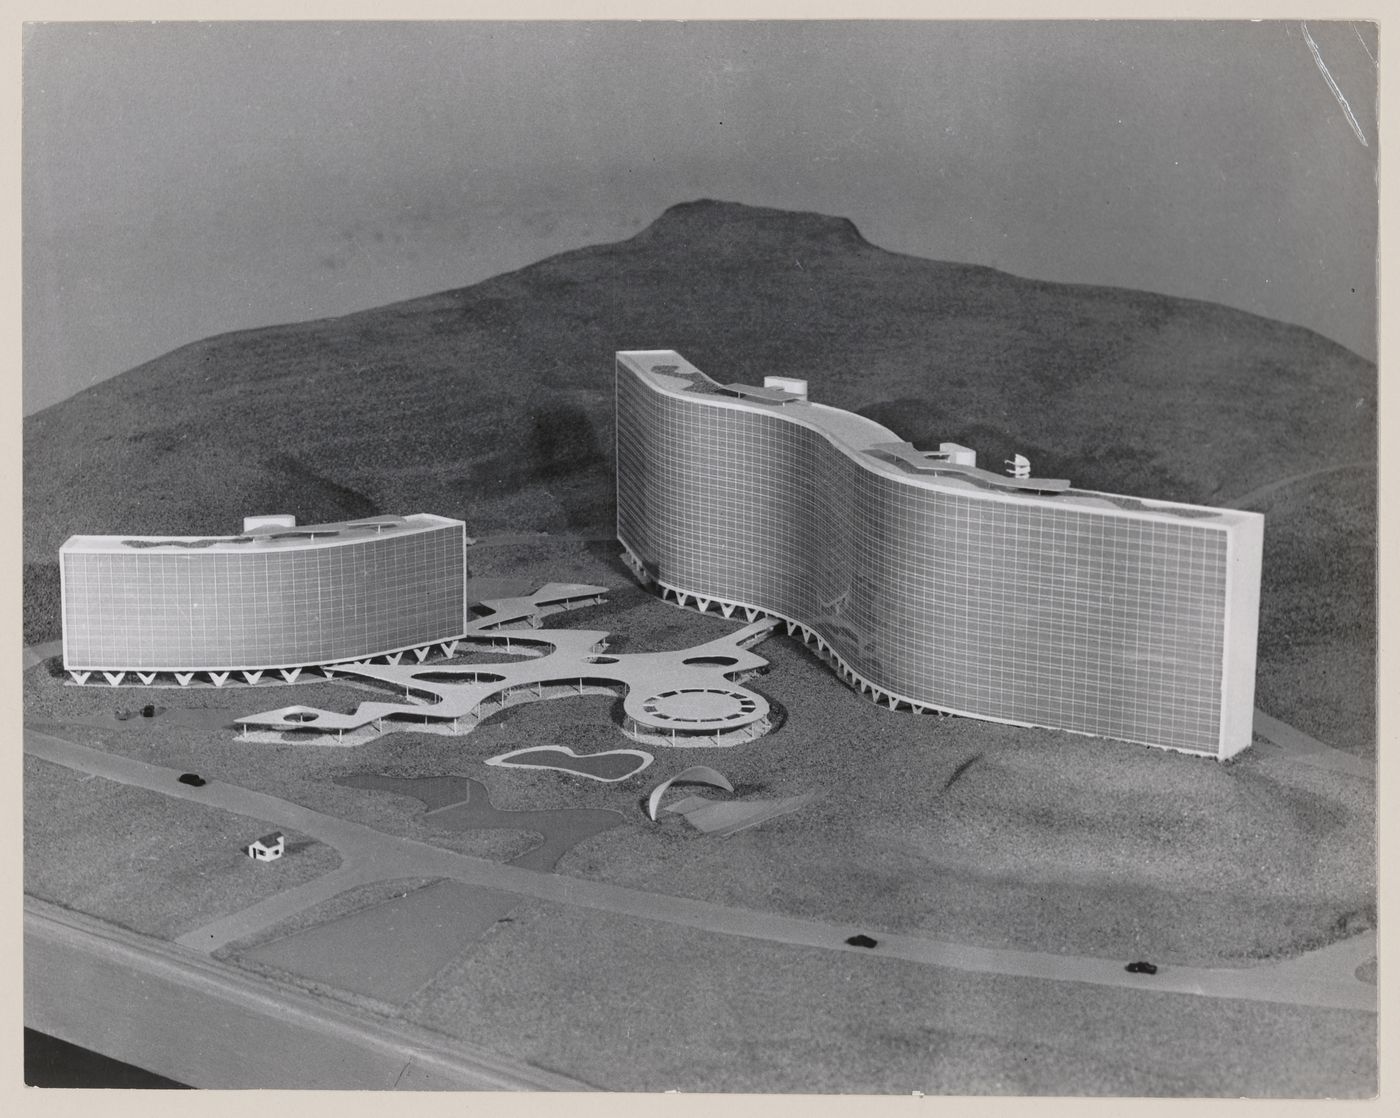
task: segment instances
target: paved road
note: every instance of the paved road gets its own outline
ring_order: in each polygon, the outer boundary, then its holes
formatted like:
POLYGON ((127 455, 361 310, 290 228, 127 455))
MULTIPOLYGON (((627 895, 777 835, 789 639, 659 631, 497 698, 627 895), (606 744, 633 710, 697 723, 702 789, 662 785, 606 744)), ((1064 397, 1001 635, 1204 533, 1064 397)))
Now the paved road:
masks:
POLYGON ((25 904, 25 1020, 32 1027, 200 1087, 229 1089, 265 1085, 286 1089, 591 1090, 588 1084, 458 1040, 449 1040, 400 1020, 388 1021, 211 961, 190 952, 27 897, 25 904))
POLYGON ((405 877, 442 877, 553 902, 778 943, 884 956, 966 971, 1203 996, 1375 1012, 1376 989, 1355 979, 1354 968, 1376 954, 1373 932, 1289 962, 1237 969, 1165 965, 1153 976, 1128 974, 1122 960, 996 949, 746 910, 491 862, 390 835, 262 793, 216 781, 197 789, 177 783, 177 771, 82 746, 26 728, 25 749, 34 756, 85 772, 252 817, 302 832, 338 849, 343 867, 323 878, 223 918, 179 938, 179 944, 204 953, 274 923, 349 885, 405 877), (874 949, 847 946, 844 939, 858 932, 874 934, 880 942, 874 949))

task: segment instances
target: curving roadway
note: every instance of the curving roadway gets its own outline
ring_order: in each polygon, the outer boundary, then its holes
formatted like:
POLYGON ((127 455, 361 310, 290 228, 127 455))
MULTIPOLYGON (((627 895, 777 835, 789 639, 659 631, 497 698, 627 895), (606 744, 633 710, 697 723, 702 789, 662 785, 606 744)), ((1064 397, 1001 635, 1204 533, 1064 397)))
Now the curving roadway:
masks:
POLYGON ((1209 968, 1163 965, 1155 975, 1129 974, 1122 960, 992 948, 754 911, 496 863, 390 835, 260 792, 213 780, 197 789, 179 783, 177 771, 93 749, 26 727, 25 752, 78 771, 260 819, 307 834, 339 850, 342 867, 316 880, 219 919, 179 937, 176 943, 204 955, 358 884, 407 877, 440 877, 547 901, 776 943, 885 956, 965 971, 1128 988, 1144 991, 1376 1012, 1376 989, 1355 978, 1356 968, 1376 955, 1373 931, 1289 961, 1246 968, 1209 968), (874 949, 846 945, 847 936, 872 930, 879 936, 874 949))

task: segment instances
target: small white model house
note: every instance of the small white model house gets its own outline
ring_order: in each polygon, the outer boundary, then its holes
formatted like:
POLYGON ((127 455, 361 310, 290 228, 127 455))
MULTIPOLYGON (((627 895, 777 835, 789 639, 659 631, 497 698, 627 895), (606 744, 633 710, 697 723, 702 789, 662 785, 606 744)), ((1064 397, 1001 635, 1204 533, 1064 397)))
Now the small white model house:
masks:
POLYGON ((245 847, 245 851, 249 857, 257 861, 267 862, 281 858, 285 851, 285 835, 278 832, 266 835, 259 838, 245 847))

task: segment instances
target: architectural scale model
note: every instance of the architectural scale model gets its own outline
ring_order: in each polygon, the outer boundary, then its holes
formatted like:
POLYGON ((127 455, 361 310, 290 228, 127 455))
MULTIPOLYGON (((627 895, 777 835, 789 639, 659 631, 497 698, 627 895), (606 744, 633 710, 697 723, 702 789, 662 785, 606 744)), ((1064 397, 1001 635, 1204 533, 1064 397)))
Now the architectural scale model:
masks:
POLYGON ((640 580, 679 604, 776 616, 832 662, 844 680, 881 703, 1023 725, 1056 728, 1227 759, 1251 742, 1263 524, 1260 514, 1073 490, 1065 480, 1001 475, 976 468, 974 451, 947 442, 936 452, 921 451, 869 418, 808 401, 805 382, 769 377, 764 386, 718 384, 673 351, 619 352, 616 363, 617 532, 627 562, 640 580))
POLYGON ((261 837, 246 846, 244 850, 248 857, 256 861, 266 862, 280 859, 285 854, 285 835, 280 832, 274 832, 261 837))
POLYGON ((659 813, 678 814, 697 830, 709 835, 724 837, 800 809, 817 798, 817 793, 809 793, 777 799, 755 799, 718 801, 699 795, 691 795, 664 807, 660 806, 663 796, 676 784, 703 784, 735 793, 734 787, 723 774, 707 766, 692 766, 655 786, 647 798, 646 813, 653 822, 657 822, 659 813))
POLYGON ((773 726, 768 700, 738 683, 768 664, 748 649, 776 629, 778 622, 765 618, 700 646, 676 651, 606 655, 607 631, 538 628, 543 615, 602 602, 604 587, 550 583, 525 597, 492 599, 477 604, 484 615, 470 619, 461 643, 469 649, 494 648, 522 658, 481 665, 345 663, 326 668, 328 673, 403 693, 403 700, 366 702, 348 714, 298 705, 236 718, 243 740, 358 745, 397 730, 462 736, 504 708, 524 703, 589 694, 624 693, 622 732, 633 740, 649 744, 680 747, 732 746, 765 735, 773 726))
POLYGON ((561 772, 605 783, 618 783, 644 771, 655 759, 653 755, 641 750, 621 749, 579 754, 568 746, 548 745, 521 748, 486 759, 484 764, 495 767, 522 769, 542 769, 561 772))
POLYGON ((463 522, 424 513, 297 527, 290 516, 249 517, 240 536, 207 538, 173 537, 73 536, 60 547, 63 665, 77 684, 98 672, 109 683, 227 683, 233 674, 250 684, 273 670, 292 683, 304 668, 413 651, 421 661, 431 648, 461 636, 465 626, 465 530, 463 522))

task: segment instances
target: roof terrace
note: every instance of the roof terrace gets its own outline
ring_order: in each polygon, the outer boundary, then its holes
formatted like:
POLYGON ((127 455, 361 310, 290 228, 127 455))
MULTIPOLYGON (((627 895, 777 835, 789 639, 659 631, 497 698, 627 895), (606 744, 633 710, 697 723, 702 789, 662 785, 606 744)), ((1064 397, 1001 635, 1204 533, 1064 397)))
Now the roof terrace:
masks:
POLYGON ((619 352, 617 357, 663 392, 699 396, 710 406, 772 411, 818 431, 834 444, 874 471, 895 476, 919 488, 973 491, 1016 501, 1041 501, 1084 508, 1196 519, 1230 519, 1238 514, 1231 510, 1122 496, 1072 488, 1069 479, 1004 476, 957 460, 945 450, 923 451, 879 423, 852 412, 817 403, 780 389, 735 383, 719 384, 673 350, 619 352))
POLYGON ((431 514, 412 514, 405 516, 390 515, 313 525, 277 523, 258 524, 235 536, 202 537, 194 536, 144 536, 82 535, 70 537, 62 546, 61 552, 89 552, 118 553, 128 550, 188 550, 230 553, 342 545, 360 542, 378 536, 408 536, 463 522, 431 514))

